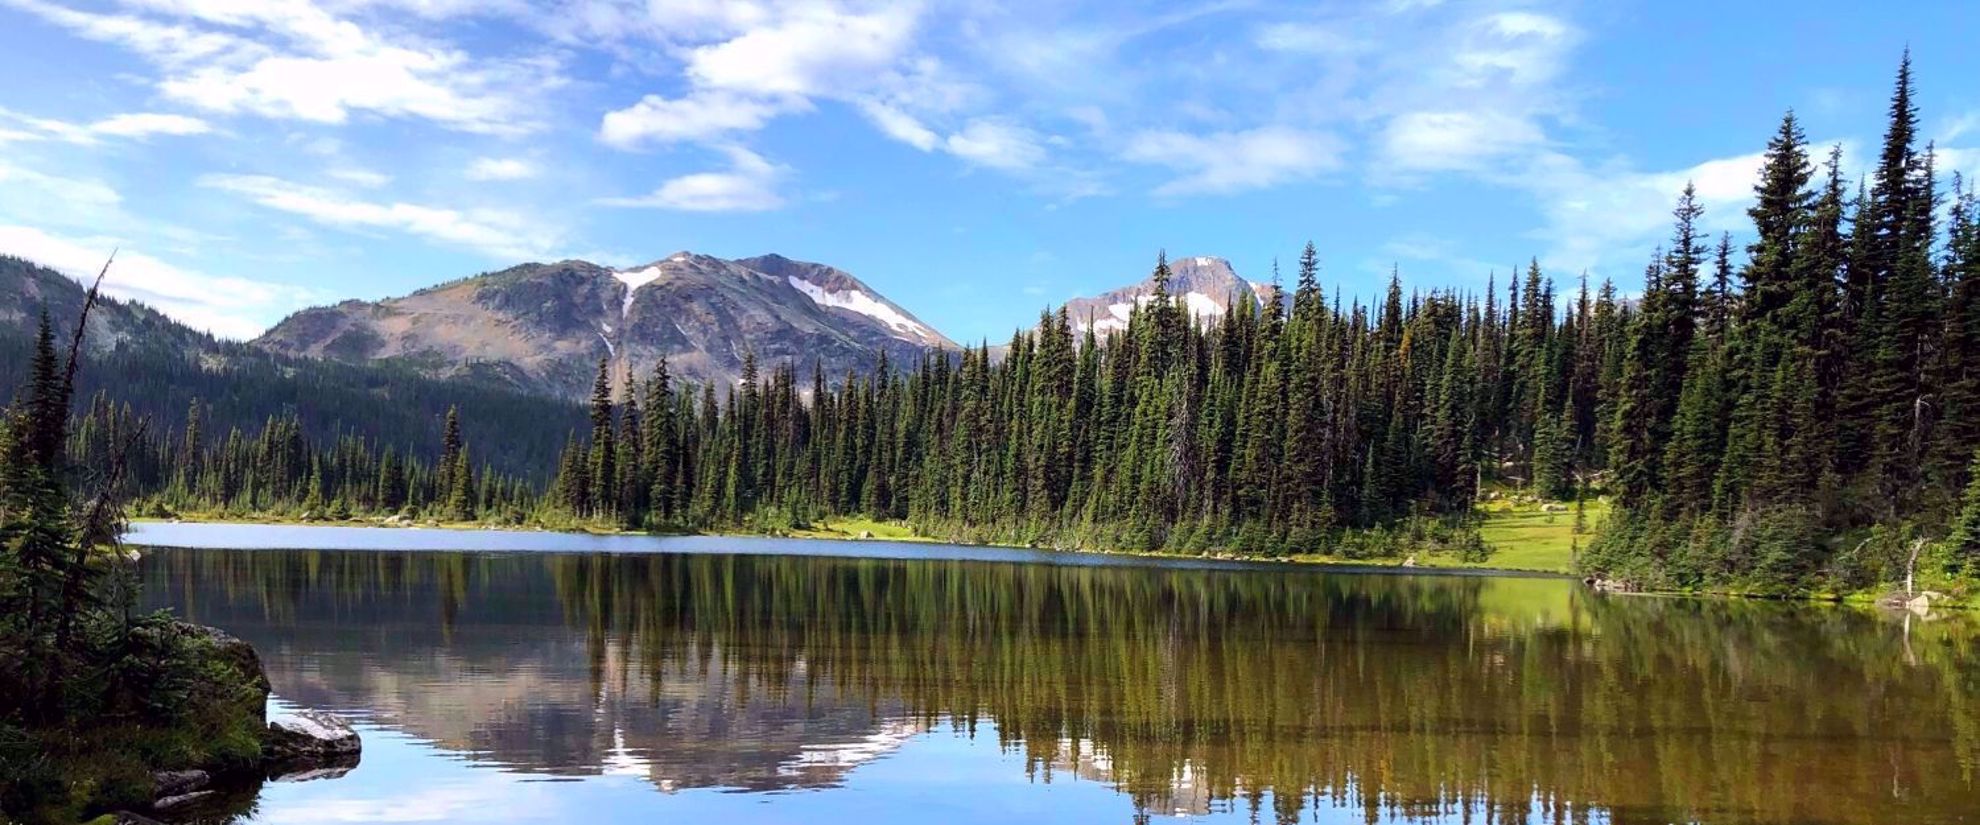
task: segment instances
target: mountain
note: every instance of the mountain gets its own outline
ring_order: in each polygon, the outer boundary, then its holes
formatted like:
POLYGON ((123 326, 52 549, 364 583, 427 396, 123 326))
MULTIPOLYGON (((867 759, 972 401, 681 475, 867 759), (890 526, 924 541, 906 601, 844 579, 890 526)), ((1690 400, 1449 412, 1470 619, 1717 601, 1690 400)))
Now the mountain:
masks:
MULTIPOLYGON (((1171 295, 1183 300, 1189 313, 1200 322, 1213 321, 1229 311, 1233 299, 1253 301, 1255 306, 1262 306, 1271 293, 1271 285, 1254 283, 1238 276, 1226 260, 1218 257, 1201 256, 1176 259, 1169 262, 1171 277, 1168 290, 1171 295)), ((1154 294, 1153 275, 1141 282, 1096 296, 1077 298, 1065 304, 1075 335, 1082 334, 1090 327, 1099 335, 1125 330, 1131 310, 1137 305, 1146 304, 1154 294)))
POLYGON ((827 266, 770 255, 734 260, 681 252, 643 266, 619 270, 580 260, 526 264, 377 302, 353 301, 301 311, 274 326, 254 343, 273 352, 359 363, 395 360, 432 375, 488 378, 532 392, 572 398, 588 395, 600 357, 642 376, 663 353, 675 377, 728 384, 740 377, 745 354, 752 351, 763 368, 788 361, 804 371, 818 363, 833 377, 874 367, 883 352, 897 364, 911 363, 933 349, 956 349, 956 344, 848 273, 827 266))
MULTIPOLYGON (((66 346, 74 317, 86 297, 86 288, 73 279, 20 258, 0 254, 0 328, 32 334, 45 307, 57 332, 59 345, 66 346)), ((205 350, 217 344, 211 336, 192 330, 144 304, 102 296, 93 312, 85 342, 92 353, 100 354, 139 343, 185 350, 205 350)))
MULTIPOLYGON (((199 405, 207 439, 225 439, 231 430, 255 431, 272 417, 295 415, 306 437, 323 446, 349 434, 387 443, 429 459, 437 454, 447 410, 461 410, 463 432, 470 445, 500 445, 500 449, 474 450, 476 460, 505 473, 540 480, 552 470, 566 433, 588 427, 586 410, 581 405, 475 381, 436 379, 395 364, 355 365, 274 354, 246 343, 218 340, 178 323, 142 303, 103 298, 90 317, 77 399, 85 402, 101 394, 149 419, 155 432, 181 432, 186 425, 190 406, 199 405)), ((64 348, 86 289, 64 274, 15 258, 0 255, 0 405, 7 403, 26 380, 34 334, 41 312, 46 309, 64 348)), ((114 284, 120 275, 113 265, 108 278, 114 284)))

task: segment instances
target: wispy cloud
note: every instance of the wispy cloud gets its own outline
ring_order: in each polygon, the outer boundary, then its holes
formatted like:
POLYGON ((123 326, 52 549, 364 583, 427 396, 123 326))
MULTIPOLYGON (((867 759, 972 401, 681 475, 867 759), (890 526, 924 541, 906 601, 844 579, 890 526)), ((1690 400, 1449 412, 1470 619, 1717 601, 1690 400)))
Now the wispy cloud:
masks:
POLYGON ((510 181, 527 179, 535 177, 542 171, 533 162, 518 158, 481 157, 475 160, 470 164, 465 172, 467 179, 477 181, 510 181))
POLYGON ((26 226, 0 225, 0 251, 33 261, 79 279, 93 276, 115 248, 122 247, 103 289, 113 297, 140 301, 190 326, 226 338, 243 339, 253 337, 287 313, 325 298, 312 290, 267 281, 211 275, 179 267, 130 246, 128 239, 109 237, 69 237, 26 226))
POLYGON ((1128 145, 1123 157, 1132 162, 1164 166, 1183 173, 1153 190, 1159 195, 1225 194, 1280 185, 1311 178, 1339 166, 1343 146, 1339 140, 1327 134, 1279 127, 1263 127, 1249 131, 1194 134, 1172 131, 1149 132, 1138 135, 1128 145))
POLYGON ((161 113, 127 113, 112 115, 93 122, 80 124, 51 118, 36 117, 0 108, 0 123, 9 122, 16 124, 16 128, 0 132, 0 144, 10 137, 15 140, 52 140, 85 146, 98 144, 105 137, 144 139, 155 135, 178 136, 201 135, 214 131, 206 121, 185 115, 161 113))
POLYGON ((215 113, 242 113, 331 124, 345 123, 354 113, 426 120, 458 131, 515 135, 539 127, 531 102, 564 81, 554 57, 477 58, 458 48, 371 30, 307 0, 247 4, 225 0, 140 0, 121 13, 91 13, 40 0, 3 0, 8 4, 93 40, 120 45, 156 66, 156 88, 167 98, 215 113))
POLYGON ((606 113, 600 123, 599 138, 618 148, 631 149, 650 144, 708 140, 739 132, 752 132, 762 128, 781 112, 803 105, 800 99, 771 99, 724 91, 701 91, 682 98, 670 99, 650 94, 631 106, 606 113))
POLYGON ((644 196, 607 198, 597 201, 602 205, 618 207, 655 208, 694 212, 754 212, 771 210, 783 207, 785 200, 775 187, 785 171, 752 152, 739 147, 726 147, 731 166, 726 171, 694 173, 667 180, 653 192, 644 196))
POLYGON ((345 229, 368 229, 393 231, 475 251, 497 259, 512 260, 550 258, 561 239, 531 216, 504 210, 482 208, 466 210, 402 202, 374 202, 335 191, 261 175, 206 175, 197 182, 203 187, 238 195, 266 208, 304 217, 320 224, 345 229))
POLYGON ((970 121, 963 129, 947 137, 941 144, 946 151, 977 165, 1006 170, 1023 170, 1035 167, 1045 159, 1046 152, 1037 135, 1028 128, 1006 120, 983 118, 970 121))
POLYGON ((1381 137, 1387 169, 1412 172, 1443 171, 1481 171, 1495 161, 1542 144, 1546 138, 1539 126, 1527 119, 1497 111, 1414 111, 1396 116, 1388 122, 1381 137))
POLYGON ((335 179, 348 183, 367 188, 379 188, 389 184, 394 180, 391 175, 374 170, 357 167, 343 167, 330 170, 326 174, 335 179))
POLYGON ((1710 160, 1677 170, 1641 171, 1615 161, 1593 167, 1565 154, 1547 153, 1536 158, 1531 166, 1507 182, 1527 188, 1539 205, 1545 222, 1534 234, 1547 245, 1542 259, 1557 268, 1573 271, 1592 269, 1618 274, 1640 263, 1671 229, 1671 209, 1687 181, 1695 185, 1698 203, 1706 209, 1700 226, 1708 232, 1741 231, 1747 227, 1745 212, 1764 157, 1759 153, 1710 160))

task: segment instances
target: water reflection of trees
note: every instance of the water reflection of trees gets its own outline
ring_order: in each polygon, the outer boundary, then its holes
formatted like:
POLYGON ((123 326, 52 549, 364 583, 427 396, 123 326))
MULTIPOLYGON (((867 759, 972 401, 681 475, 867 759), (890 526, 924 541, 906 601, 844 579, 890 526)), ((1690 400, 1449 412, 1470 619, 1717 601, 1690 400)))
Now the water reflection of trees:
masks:
POLYGON ((664 786, 773 787, 837 782, 849 766, 916 731, 944 724, 996 737, 1042 779, 1067 772, 1114 783, 1148 812, 1259 804, 1287 823, 1310 805, 1363 809, 1369 821, 1453 816, 1481 821, 1927 821, 1980 807, 1975 634, 1950 621, 1903 628, 1864 613, 1748 603, 1604 598, 1547 580, 1362 576, 729 556, 580 556, 184 551, 159 555, 148 573, 196 618, 276 640, 270 667, 307 660, 308 670, 274 674, 282 691, 320 690, 328 702, 379 708, 418 733, 536 771, 584 772, 632 767, 664 786))

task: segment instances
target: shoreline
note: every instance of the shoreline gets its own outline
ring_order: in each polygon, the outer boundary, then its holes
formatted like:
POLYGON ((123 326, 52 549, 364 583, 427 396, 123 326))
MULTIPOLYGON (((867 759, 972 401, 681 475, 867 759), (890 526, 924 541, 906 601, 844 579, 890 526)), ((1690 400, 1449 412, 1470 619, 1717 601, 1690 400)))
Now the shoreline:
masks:
POLYGON ((1397 574, 1418 573, 1434 575, 1496 575, 1527 578, 1576 579, 1576 575, 1567 571, 1475 564, 1441 556, 1360 559, 1314 554, 1287 556, 1260 556, 1225 553, 1193 555, 1147 551, 1070 549, 1003 543, 955 541, 916 535, 863 536, 827 528, 779 533, 755 531, 692 531, 676 532, 598 529, 594 528, 559 529, 537 526, 498 526, 477 522, 448 522, 430 521, 390 523, 374 518, 333 521, 243 517, 216 518, 183 514, 174 519, 131 518, 129 524, 184 524, 247 527, 347 528, 386 531, 409 530, 437 530, 524 535, 559 535, 604 538, 695 538, 784 539, 903 545, 935 545, 972 549, 1175 563, 1236 564, 1263 568, 1296 566, 1397 574))
MULTIPOLYGON (((526 535, 534 534, 620 538, 695 538, 792 539, 852 543, 863 542, 899 545, 941 545, 960 548, 1066 555, 1076 557, 1175 563, 1235 564, 1260 568, 1300 566, 1311 569, 1382 574, 1475 575, 1586 580, 1580 574, 1558 569, 1540 569, 1467 562, 1442 555, 1407 556, 1400 560, 1389 557, 1361 560, 1316 554, 1271 557, 1234 554, 1188 555, 1148 551, 1065 549, 998 543, 952 541, 911 534, 865 536, 828 527, 779 533, 756 531, 685 531, 681 532, 614 530, 586 527, 567 529, 518 525, 492 525, 480 522, 408 521, 394 524, 383 518, 355 518, 339 522, 275 517, 214 517, 198 514, 182 514, 175 519, 132 518, 130 524, 187 524, 250 527, 349 528, 382 530, 439 530, 526 535)), ((1673 590, 1669 589, 1607 590, 1610 595, 1741 600, 1844 606, 1891 612, 1907 612, 1906 607, 1887 603, 1891 592, 1777 594, 1732 590, 1673 590)), ((1969 612, 1980 608, 1974 601, 1945 598, 1931 602, 1929 610, 1969 612)), ((859 520, 850 523, 900 525, 859 520)), ((884 558, 911 558, 907 556, 880 556, 884 558)))

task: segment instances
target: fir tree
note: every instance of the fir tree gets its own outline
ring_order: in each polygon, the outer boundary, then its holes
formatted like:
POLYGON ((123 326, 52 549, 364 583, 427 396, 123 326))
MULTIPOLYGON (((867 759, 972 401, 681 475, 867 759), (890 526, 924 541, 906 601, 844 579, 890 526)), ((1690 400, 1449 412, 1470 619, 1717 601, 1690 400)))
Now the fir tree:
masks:
POLYGON ((589 515, 601 517, 616 512, 616 493, 620 487, 616 466, 617 455, 614 440, 613 402, 608 359, 601 358, 598 365, 590 406, 592 426, 588 464, 589 478, 585 488, 588 492, 589 515))

